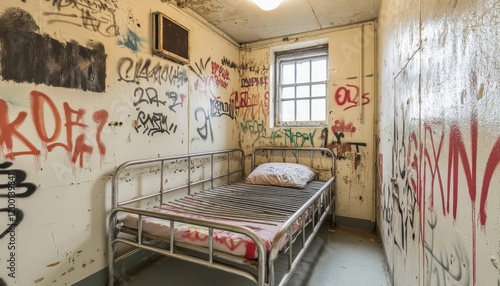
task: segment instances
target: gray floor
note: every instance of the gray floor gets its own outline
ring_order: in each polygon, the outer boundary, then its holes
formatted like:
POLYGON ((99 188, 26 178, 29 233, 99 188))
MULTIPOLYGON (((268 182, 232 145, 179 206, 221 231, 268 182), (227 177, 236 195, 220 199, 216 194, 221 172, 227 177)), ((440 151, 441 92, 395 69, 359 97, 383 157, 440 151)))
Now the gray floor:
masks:
MULTIPOLYGON (((337 227, 333 229, 327 225, 324 225, 287 285, 288 286, 349 286, 353 285, 382 286, 389 285, 385 262, 381 247, 376 235, 347 228, 337 227)), ((234 275, 200 266, 168 258, 163 257, 146 266, 125 278, 119 285, 136 286, 154 286, 158 285, 167 286, 255 286, 250 281, 234 275)))

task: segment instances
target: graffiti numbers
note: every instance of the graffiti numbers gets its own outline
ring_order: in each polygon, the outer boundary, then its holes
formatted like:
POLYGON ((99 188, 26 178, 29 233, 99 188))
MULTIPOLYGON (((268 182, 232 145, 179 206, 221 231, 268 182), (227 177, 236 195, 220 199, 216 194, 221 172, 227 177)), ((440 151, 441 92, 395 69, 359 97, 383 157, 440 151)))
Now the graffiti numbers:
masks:
MULTIPOLYGON (((348 84, 345 86, 339 87, 335 93, 335 102, 340 106, 344 107, 344 111, 357 106, 359 100, 360 94, 360 88, 357 86, 348 84)), ((365 93, 361 96, 362 100, 361 105, 365 105, 370 104, 369 93, 365 93)))
POLYGON ((139 87, 134 90, 134 97, 138 99, 133 104, 138 112, 138 115, 134 125, 135 130, 139 133, 142 128, 143 130, 142 134, 147 134, 148 136, 152 136, 158 133, 166 133, 168 134, 175 133, 177 129, 177 125, 172 122, 169 122, 168 115, 164 114, 162 109, 153 112, 149 111, 150 107, 165 107, 170 103, 172 104, 168 105, 169 110, 176 112, 176 106, 182 106, 186 95, 179 95, 175 92, 166 92, 162 98, 159 97, 158 91, 154 88, 148 88, 144 89, 139 87), (143 108, 149 109, 144 111, 143 108))

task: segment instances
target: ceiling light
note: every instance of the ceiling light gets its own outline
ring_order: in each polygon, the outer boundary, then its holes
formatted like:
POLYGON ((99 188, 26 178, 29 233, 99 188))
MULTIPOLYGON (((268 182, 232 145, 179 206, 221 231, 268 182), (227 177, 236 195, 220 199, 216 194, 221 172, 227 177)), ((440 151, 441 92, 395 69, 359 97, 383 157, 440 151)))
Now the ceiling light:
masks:
POLYGON ((283 0, 252 0, 255 4, 259 6, 262 10, 267 11, 273 10, 279 6, 283 0))

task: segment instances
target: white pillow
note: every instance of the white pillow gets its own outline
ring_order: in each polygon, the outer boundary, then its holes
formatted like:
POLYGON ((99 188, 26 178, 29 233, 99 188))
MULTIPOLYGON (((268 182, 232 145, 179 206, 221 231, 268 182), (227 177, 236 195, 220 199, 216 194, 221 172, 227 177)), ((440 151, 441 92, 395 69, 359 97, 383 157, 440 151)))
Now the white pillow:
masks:
POLYGON ((250 175, 246 178, 245 182, 252 184, 283 186, 299 188, 303 188, 316 176, 317 172, 313 169, 303 165, 294 163, 264 163, 255 168, 250 175))

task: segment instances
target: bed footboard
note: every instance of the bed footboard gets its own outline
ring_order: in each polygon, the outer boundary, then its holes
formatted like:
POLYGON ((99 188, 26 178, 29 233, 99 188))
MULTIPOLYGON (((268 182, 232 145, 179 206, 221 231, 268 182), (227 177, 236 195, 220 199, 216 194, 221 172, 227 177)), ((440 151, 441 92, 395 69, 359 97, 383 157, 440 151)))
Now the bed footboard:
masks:
POLYGON ((260 163, 277 161, 299 163, 307 165, 319 171, 319 177, 327 180, 326 184, 322 187, 318 193, 313 197, 301 208, 281 227, 276 236, 268 256, 267 269, 269 278, 268 284, 273 286, 277 285, 281 286, 286 285, 314 238, 320 227, 331 212, 332 227, 334 225, 335 219, 335 198, 336 194, 335 181, 335 157, 330 149, 322 148, 300 148, 278 147, 259 147, 253 150, 251 168, 253 169, 260 163), (277 283, 274 266, 278 256, 282 251, 279 246, 279 242, 285 237, 290 237, 293 239, 288 239, 288 246, 286 250, 288 263, 288 267, 286 272, 277 283), (298 220, 308 220, 308 224, 304 223, 300 232, 293 234, 291 226, 295 224, 298 220), (294 243, 298 238, 299 244, 295 245, 298 251, 294 252, 294 243), (310 229, 310 234, 306 236, 306 228, 309 224, 310 229), (265 159, 258 160, 259 156, 265 159))

